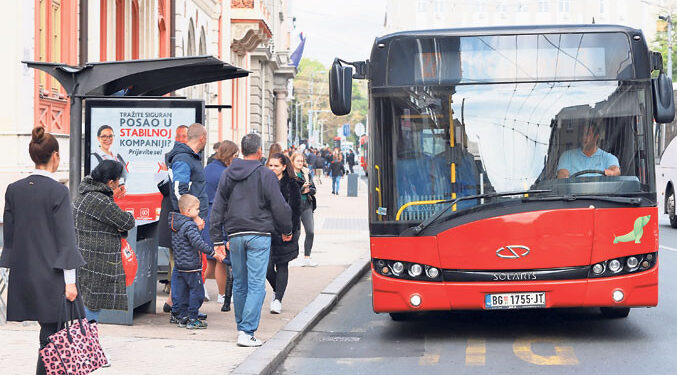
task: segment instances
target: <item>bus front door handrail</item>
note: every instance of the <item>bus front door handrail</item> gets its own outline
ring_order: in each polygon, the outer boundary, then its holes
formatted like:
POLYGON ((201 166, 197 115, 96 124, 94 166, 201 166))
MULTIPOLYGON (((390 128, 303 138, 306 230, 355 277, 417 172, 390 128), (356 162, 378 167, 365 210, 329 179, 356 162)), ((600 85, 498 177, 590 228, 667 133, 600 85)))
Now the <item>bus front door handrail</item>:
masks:
POLYGON ((415 201, 409 202, 401 206, 397 212, 395 220, 399 222, 401 215, 405 209, 412 206, 421 205, 429 205, 441 203, 447 201, 445 200, 426 200, 422 201, 415 201))

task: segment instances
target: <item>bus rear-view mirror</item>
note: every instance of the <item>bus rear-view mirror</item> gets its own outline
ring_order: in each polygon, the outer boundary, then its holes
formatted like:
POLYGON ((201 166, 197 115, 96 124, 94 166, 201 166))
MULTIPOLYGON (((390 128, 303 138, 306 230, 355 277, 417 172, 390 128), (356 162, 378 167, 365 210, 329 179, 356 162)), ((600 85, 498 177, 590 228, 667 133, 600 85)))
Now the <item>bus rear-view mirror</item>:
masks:
POLYGON ((335 59, 329 72, 329 92, 330 106, 333 113, 338 116, 341 116, 349 114, 351 110, 352 92, 352 76, 353 68, 349 66, 343 66, 338 59, 335 59))
POLYGON ((655 123, 669 123, 673 121, 675 116, 675 110, 673 88, 672 80, 664 73, 660 73, 658 77, 652 79, 652 93, 654 116, 655 123))

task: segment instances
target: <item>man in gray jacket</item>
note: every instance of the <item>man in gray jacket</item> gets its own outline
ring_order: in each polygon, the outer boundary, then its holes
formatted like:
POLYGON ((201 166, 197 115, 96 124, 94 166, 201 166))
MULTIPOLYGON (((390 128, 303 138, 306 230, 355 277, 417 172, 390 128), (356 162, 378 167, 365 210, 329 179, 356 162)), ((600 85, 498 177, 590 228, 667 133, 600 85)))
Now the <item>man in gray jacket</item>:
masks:
POLYGON ((237 345, 246 347, 261 346, 262 342, 253 336, 258 328, 262 306, 265 296, 266 272, 270 255, 271 235, 277 228, 284 241, 290 241, 292 237, 291 210, 281 193, 278 180, 274 173, 258 161, 262 157, 261 138, 255 134, 248 134, 242 138, 241 151, 244 159, 235 159, 221 177, 213 203, 210 219, 210 236, 218 253, 225 254, 225 243, 228 242, 233 272, 233 292, 235 316, 238 332, 237 345))

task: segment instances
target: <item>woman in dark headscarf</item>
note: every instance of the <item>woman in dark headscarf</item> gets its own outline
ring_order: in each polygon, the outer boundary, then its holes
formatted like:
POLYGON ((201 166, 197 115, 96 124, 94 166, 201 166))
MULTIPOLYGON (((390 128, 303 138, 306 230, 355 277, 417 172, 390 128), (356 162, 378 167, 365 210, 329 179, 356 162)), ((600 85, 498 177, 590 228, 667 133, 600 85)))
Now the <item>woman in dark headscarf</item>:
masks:
MULTIPOLYGON (((54 173, 58 168, 60 160, 58 143, 55 137, 45 131, 43 127, 33 128, 29 150, 30 156, 36 165, 32 175, 8 185, 5 196, 4 223, 4 248, 0 257, 0 267, 10 268, 7 301, 7 321, 38 321, 40 328, 40 348, 49 342, 48 337, 60 329, 58 320, 65 317, 65 311, 60 311, 65 303, 64 299, 81 304, 76 286, 76 269, 86 264, 77 248, 68 189, 56 180, 54 173)), ((45 374, 44 364, 38 355, 36 374, 45 374)))

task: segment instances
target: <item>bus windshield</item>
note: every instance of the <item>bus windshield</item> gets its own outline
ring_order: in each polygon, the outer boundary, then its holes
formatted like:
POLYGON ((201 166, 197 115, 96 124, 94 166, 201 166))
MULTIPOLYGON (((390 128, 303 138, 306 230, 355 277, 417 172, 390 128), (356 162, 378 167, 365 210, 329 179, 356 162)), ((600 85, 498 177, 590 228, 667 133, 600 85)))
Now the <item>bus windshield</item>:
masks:
MULTIPOLYGON (((498 193, 531 189, 547 189, 554 195, 630 195, 655 191, 651 168, 650 137, 645 128, 649 119, 650 87, 647 81, 578 81, 574 82, 541 82, 498 84, 412 86, 376 89, 372 92, 381 127, 392 134, 392 164, 388 168, 393 189, 390 201, 395 207, 385 207, 396 220, 423 221, 441 207, 427 202, 494 192, 498 193)), ((457 203, 456 211, 467 210, 496 201, 475 199, 457 203)), ((500 198, 506 200, 520 197, 500 198)))

